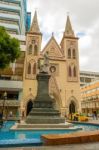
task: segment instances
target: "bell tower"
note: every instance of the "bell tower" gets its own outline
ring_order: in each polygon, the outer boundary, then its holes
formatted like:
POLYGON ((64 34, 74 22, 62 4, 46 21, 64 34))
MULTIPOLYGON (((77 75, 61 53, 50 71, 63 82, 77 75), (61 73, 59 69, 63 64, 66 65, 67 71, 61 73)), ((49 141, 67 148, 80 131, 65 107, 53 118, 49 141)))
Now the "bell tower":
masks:
POLYGON ((35 11, 31 27, 29 32, 27 33, 26 38, 26 63, 25 67, 26 69, 25 73, 25 77, 29 79, 35 79, 37 72, 37 62, 40 52, 41 49, 42 35, 40 31, 39 24, 38 26, 37 12, 35 11))
POLYGON ((66 60, 67 76, 67 81, 78 81, 79 77, 79 62, 78 47, 78 39, 79 38, 75 37, 74 31, 73 31, 69 16, 67 16, 67 19, 65 29, 61 43, 61 47, 65 58, 66 60))
POLYGON ((42 35, 39 28, 37 16, 37 12, 35 10, 35 12, 32 23, 30 30, 27 34, 27 56, 28 54, 31 55, 31 53, 34 57, 35 56, 39 55, 41 48, 42 35))
POLYGON ((66 78, 65 87, 65 104, 66 108, 65 110, 67 114, 72 113, 75 111, 75 112, 79 112, 81 108, 80 103, 80 88, 79 71, 79 60, 78 43, 78 37, 75 36, 71 23, 69 16, 67 16, 67 19, 65 29, 61 43, 61 49, 63 53, 65 60, 65 67, 66 71, 65 80, 66 78))

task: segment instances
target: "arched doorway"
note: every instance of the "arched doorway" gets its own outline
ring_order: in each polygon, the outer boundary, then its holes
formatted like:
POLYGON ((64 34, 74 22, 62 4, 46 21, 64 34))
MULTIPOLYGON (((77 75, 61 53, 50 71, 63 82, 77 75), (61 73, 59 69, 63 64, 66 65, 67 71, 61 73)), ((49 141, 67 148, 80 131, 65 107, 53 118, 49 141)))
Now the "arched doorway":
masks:
POLYGON ((28 115, 31 110, 33 106, 33 104, 32 100, 29 100, 27 104, 27 108, 26 117, 28 115))
POLYGON ((69 113, 72 114, 70 113, 75 113, 75 108, 76 110, 75 105, 76 104, 72 101, 69 106, 69 113))

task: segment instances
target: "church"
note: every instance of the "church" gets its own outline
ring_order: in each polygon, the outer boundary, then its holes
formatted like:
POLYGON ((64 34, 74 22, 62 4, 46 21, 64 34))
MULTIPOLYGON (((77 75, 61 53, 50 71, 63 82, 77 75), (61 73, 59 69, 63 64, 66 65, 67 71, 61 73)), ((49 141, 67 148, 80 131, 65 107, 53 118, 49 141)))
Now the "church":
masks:
POLYGON ((54 106, 55 108, 60 110, 62 116, 68 115, 70 113, 79 112, 81 111, 80 100, 81 100, 80 95, 80 89, 79 68, 79 58, 78 41, 78 37, 75 36, 71 23, 69 16, 67 16, 66 26, 65 27, 62 39, 61 38, 60 44, 58 44, 53 34, 50 38, 50 39, 43 49, 41 49, 42 39, 43 37, 41 31, 40 33, 40 29, 37 16, 37 12, 35 10, 35 12, 31 26, 30 30, 26 35, 26 48, 24 64, 23 79, 23 87, 21 99, 20 104, 20 114, 24 113, 24 116, 27 116, 31 110, 33 106, 33 100, 35 99, 37 92, 37 83, 36 76, 39 72, 38 61, 39 63, 39 59, 42 64, 44 59, 44 55, 47 51, 48 55, 49 61, 49 73, 51 77, 49 81, 49 94, 54 100, 54 106))

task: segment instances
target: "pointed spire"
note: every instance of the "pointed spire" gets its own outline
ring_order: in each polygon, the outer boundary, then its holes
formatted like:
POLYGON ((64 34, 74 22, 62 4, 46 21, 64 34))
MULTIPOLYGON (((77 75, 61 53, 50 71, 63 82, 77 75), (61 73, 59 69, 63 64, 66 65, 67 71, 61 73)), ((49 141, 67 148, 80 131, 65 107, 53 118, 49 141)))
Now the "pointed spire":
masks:
POLYGON ((73 36, 74 38, 75 34, 74 36, 74 32, 72 28, 72 27, 69 16, 68 14, 67 19, 65 29, 64 35, 67 36, 73 36))
POLYGON ((52 37, 54 37, 54 32, 52 32, 52 37))
POLYGON ((32 23, 30 30, 32 32, 40 33, 39 25, 38 25, 37 12, 35 10, 35 12, 32 23))

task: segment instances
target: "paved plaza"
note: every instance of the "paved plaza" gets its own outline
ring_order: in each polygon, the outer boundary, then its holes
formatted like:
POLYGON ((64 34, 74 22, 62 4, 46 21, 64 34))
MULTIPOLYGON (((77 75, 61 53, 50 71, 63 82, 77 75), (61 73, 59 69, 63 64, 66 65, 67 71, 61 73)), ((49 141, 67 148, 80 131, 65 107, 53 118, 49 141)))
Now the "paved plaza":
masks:
POLYGON ((35 147, 29 147, 23 148, 25 147, 19 148, 0 148, 0 150, 99 150, 99 143, 92 143, 90 144, 81 144, 75 145, 77 144, 73 145, 69 145, 57 146, 49 146, 35 147))

